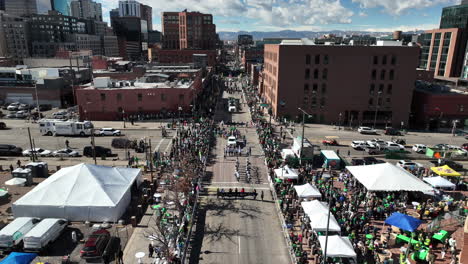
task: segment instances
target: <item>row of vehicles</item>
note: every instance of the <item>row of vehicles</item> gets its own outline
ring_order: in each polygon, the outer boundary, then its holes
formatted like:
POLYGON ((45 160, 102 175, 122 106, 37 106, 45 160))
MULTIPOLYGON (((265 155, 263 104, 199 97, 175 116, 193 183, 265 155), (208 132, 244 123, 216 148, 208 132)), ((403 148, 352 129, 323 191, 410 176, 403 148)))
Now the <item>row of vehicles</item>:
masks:
POLYGON ((90 136, 93 132, 95 136, 120 136, 122 135, 121 131, 113 128, 102 128, 94 131, 94 126, 92 122, 88 121, 76 121, 72 120, 64 121, 60 119, 42 119, 38 122, 41 135, 53 136, 90 136))
POLYGON ((356 150, 363 150, 369 153, 370 154, 380 154, 385 152, 386 151, 404 151, 405 147, 403 144, 398 144, 404 142, 399 141, 399 143, 391 141, 385 141, 381 139, 371 139, 373 140, 361 141, 352 141, 351 143, 351 147, 356 150))
MULTIPOLYGON (((55 218, 49 218, 41 219, 33 217, 18 217, 0 231, 0 249, 6 252, 10 252, 14 250, 22 250, 26 252, 41 252, 50 248, 52 243, 57 240, 67 227, 68 223, 67 219, 55 218)), ((121 250, 120 239, 116 237, 112 237, 108 231, 104 229, 98 229, 89 236, 80 252, 80 257, 87 261, 102 260, 108 262, 121 250)))
MULTIPOLYGON (((52 151, 40 148, 36 148, 34 149, 28 149, 22 152, 23 156, 31 156, 33 153, 41 157, 79 157, 80 155, 78 151, 69 148, 61 149, 56 151, 52 151)), ((109 157, 113 156, 111 149, 100 146, 95 146, 95 155, 99 157, 104 156, 109 157)), ((93 146, 86 146, 83 150, 83 156, 89 157, 93 157, 93 146)))
MULTIPOLYGON (((362 134, 366 134, 373 135, 378 134, 376 129, 375 129, 368 127, 362 126, 358 128, 358 132, 362 134)), ((397 136, 401 136, 404 134, 399 130, 391 127, 387 127, 386 129, 385 127, 384 134, 386 135, 397 136)))

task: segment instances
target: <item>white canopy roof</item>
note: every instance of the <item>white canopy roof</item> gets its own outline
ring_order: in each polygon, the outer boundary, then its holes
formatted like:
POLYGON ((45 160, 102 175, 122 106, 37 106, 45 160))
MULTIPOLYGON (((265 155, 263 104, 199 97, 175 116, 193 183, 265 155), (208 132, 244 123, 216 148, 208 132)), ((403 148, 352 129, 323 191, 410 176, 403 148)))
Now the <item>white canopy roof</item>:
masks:
POLYGON ((321 152, 325 157, 326 159, 331 160, 340 160, 339 156, 337 155, 335 151, 331 150, 322 150, 321 152))
POLYGON ((352 173, 354 177, 370 191, 421 191, 419 192, 431 191, 433 188, 412 174, 401 168, 389 163, 382 163, 382 164, 355 166, 347 166, 346 168, 352 173))
POLYGON ((314 186, 308 183, 307 184, 301 185, 295 185, 294 187, 297 193, 300 198, 319 198, 322 196, 319 190, 314 186))
MULTIPOLYGON (((310 224, 312 229, 316 231, 326 231, 327 227, 328 217, 328 210, 329 212, 328 206, 324 203, 317 200, 314 200, 309 202, 302 202, 301 204, 305 212, 308 216, 311 222, 310 224)), ((340 232, 341 229, 333 214, 330 214, 329 231, 334 232, 340 232)))
POLYGON ((282 179, 298 179, 298 174, 296 170, 294 169, 289 168, 288 164, 287 166, 286 164, 284 167, 277 169, 274 170, 276 176, 282 179))
POLYGON ((125 211, 130 199, 130 189, 135 180, 138 185, 141 181, 141 170, 137 169, 110 167, 86 164, 79 164, 71 167, 64 168, 52 175, 14 203, 12 209, 15 217, 22 216, 27 216, 45 218, 64 218, 71 221, 81 221, 85 220, 94 221, 116 221, 125 211))
POLYGON ((428 183, 432 186, 434 187, 449 188, 455 188, 456 186, 455 184, 444 178, 440 176, 436 176, 438 177, 424 177, 423 180, 428 183))
POLYGON ((295 157, 295 154, 293 150, 291 149, 282 149, 281 153, 281 157, 284 159, 285 159, 289 156, 295 157))
POLYGON ((24 178, 13 178, 5 182, 5 185, 15 186, 18 185, 23 185, 25 184, 27 180, 24 178))
MULTIPOLYGON (((351 258, 356 258, 356 254, 352 245, 348 237, 343 237, 336 235, 332 235, 334 236, 328 236, 327 251, 327 257, 351 258)), ((325 250, 325 244, 326 236, 319 236, 319 240, 322 251, 323 253, 325 250)))

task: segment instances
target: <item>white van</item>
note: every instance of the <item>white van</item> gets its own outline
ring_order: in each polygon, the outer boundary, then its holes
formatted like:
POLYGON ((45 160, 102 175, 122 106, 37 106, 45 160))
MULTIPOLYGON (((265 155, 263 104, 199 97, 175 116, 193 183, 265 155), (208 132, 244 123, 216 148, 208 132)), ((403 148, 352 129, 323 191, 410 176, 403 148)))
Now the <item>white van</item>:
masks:
POLYGON ((235 106, 231 105, 228 107, 228 111, 231 112, 237 112, 237 108, 235 106))
POLYGON ((0 232, 0 248, 5 249, 11 249, 17 246, 23 239, 24 235, 30 231, 36 224, 40 222, 39 218, 27 217, 18 217, 12 222, 3 228, 0 232))
POLYGON ((24 250, 26 251, 39 252, 43 249, 48 245, 56 240, 64 230, 67 225, 67 219, 48 218, 44 219, 26 234, 23 239, 24 243, 24 250))

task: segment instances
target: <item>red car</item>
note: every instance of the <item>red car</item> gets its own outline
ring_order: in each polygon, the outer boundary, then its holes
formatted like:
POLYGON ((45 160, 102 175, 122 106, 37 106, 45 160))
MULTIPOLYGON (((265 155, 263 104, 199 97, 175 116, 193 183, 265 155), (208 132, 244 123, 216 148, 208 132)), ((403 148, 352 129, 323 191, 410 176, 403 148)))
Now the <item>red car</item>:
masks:
POLYGON ((326 139, 322 141, 322 144, 325 145, 333 146, 337 146, 339 145, 338 140, 337 142, 338 137, 332 136, 328 136, 324 138, 326 139))
POLYGON ((463 149, 468 151, 468 143, 464 143, 461 147, 463 149))
POLYGON ((110 234, 107 230, 101 229, 92 233, 88 238, 83 248, 80 252, 80 254, 81 258, 85 259, 96 258, 102 257, 105 249, 110 239, 110 234))

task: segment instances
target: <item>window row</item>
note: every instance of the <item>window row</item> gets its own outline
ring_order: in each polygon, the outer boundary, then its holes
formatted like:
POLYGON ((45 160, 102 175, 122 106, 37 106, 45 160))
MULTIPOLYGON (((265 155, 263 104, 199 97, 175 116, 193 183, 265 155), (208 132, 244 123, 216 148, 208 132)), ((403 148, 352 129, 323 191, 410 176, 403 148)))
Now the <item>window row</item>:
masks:
MULTIPOLYGON (((323 69, 321 78, 324 80, 327 80, 328 78, 328 69, 323 69)), ((306 70, 305 68, 305 78, 306 80, 310 79, 311 75, 311 70, 307 68, 306 70)), ((314 69, 313 74, 313 79, 319 79, 319 69, 314 69)))
MULTIPOLYGON (((377 106, 382 106, 383 100, 384 99, 379 97, 376 101, 377 101, 377 106)), ((369 98, 369 104, 370 106, 374 105, 374 98, 369 98)), ((386 98, 385 99, 386 103, 389 104, 391 103, 391 99, 392 98, 388 97, 386 98)))
MULTIPOLYGON (((373 63, 374 65, 378 65, 380 63, 382 65, 386 65, 387 63, 387 55, 383 55, 380 59, 380 57, 376 55, 374 55, 373 59, 373 63)), ((397 60, 397 57, 395 55, 391 55, 390 58, 390 63, 391 65, 395 65, 397 60)))
MULTIPOLYGON (((393 85, 388 83, 386 93, 387 95, 391 95, 393 90, 393 85)), ((374 93, 376 89, 376 85, 375 84, 371 84, 370 86, 370 90, 369 91, 370 95, 374 95, 374 93)), ((380 84, 378 88, 377 94, 379 95, 383 93, 384 91, 384 84, 380 84)))
MULTIPOLYGON (((318 92, 318 86, 320 86, 316 83, 315 82, 312 86, 312 90, 310 90, 310 87, 308 83, 304 84, 304 93, 306 94, 310 92, 310 91, 315 94, 316 93, 318 92)), ((321 88, 321 92, 322 94, 326 93, 327 88, 327 84, 326 83, 322 83, 321 88)))
MULTIPOLYGON (((388 79, 390 80, 394 80, 395 78, 395 74, 393 69, 391 70, 389 70, 388 79)), ((380 73, 380 80, 385 80, 387 76, 386 75, 386 70, 381 70, 380 73)), ((375 69, 373 69, 371 73, 371 76, 372 80, 376 80, 377 78, 377 70, 375 69)))
MULTIPOLYGON (((318 54, 314 56, 314 63, 315 65, 319 65, 321 61, 321 57, 322 57, 320 54, 318 54)), ((312 57, 310 54, 306 54, 305 60, 305 64, 310 66, 312 57)), ((323 60, 323 64, 326 65, 329 63, 329 56, 327 55, 323 55, 323 60)))
MULTIPOLYGON (((117 93, 116 95, 116 99, 118 102, 122 101, 122 97, 123 98, 121 93, 117 93)), ((100 99, 101 101, 105 101, 106 99, 106 95, 105 93, 101 93, 100 95, 100 99)), ((143 99, 143 94, 139 93, 138 95, 137 93, 137 99, 140 103, 143 99)), ((161 101, 166 101, 167 99, 167 95, 165 94, 161 94, 160 97, 161 101)), ((185 95, 183 94, 179 94, 179 101, 183 101, 185 99, 185 95)))
POLYGON ((303 102, 303 106, 307 108, 309 105, 312 109, 318 106, 317 105, 317 104, 319 100, 320 105, 319 104, 320 108, 323 108, 326 104, 326 98, 323 97, 318 100, 319 99, 316 97, 311 97, 309 103, 309 99, 308 97, 304 97, 303 102))

